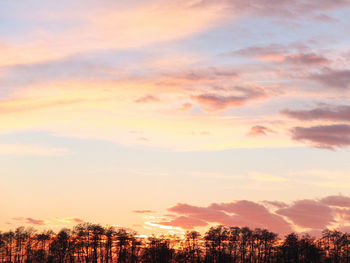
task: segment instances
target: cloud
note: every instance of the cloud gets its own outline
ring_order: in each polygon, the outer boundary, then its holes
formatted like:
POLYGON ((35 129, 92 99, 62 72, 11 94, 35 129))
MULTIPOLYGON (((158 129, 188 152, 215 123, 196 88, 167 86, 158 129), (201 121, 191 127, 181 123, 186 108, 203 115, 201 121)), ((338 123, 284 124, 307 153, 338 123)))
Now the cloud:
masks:
POLYGON ((285 202, 275 201, 268 201, 266 200, 262 202, 265 204, 271 205, 277 208, 283 208, 288 207, 288 204, 284 203, 285 202))
POLYGON ((75 217, 68 217, 66 218, 59 218, 49 219, 48 221, 52 224, 66 224, 77 223, 81 223, 86 222, 83 219, 75 217))
POLYGON ((280 233, 285 233, 291 231, 291 228, 288 222, 287 222, 281 217, 277 215, 271 213, 267 208, 260 204, 251 201, 243 200, 233 202, 229 203, 224 203, 217 205, 213 205, 217 207, 216 208, 229 213, 234 213, 235 217, 232 223, 239 222, 239 226, 247 226, 263 228, 268 228, 273 231, 280 233))
POLYGON ((77 218, 73 218, 72 221, 78 223, 82 223, 85 221, 83 219, 77 218))
POLYGON ((206 110, 213 111, 219 111, 224 110, 230 107, 234 107, 241 106, 251 101, 267 97, 267 93, 263 89, 259 88, 236 87, 232 90, 237 92, 239 94, 233 95, 223 95, 208 93, 192 96, 192 99, 196 100, 199 104, 203 105, 206 110))
POLYGON ((135 1, 131 4, 124 1, 120 2, 104 1, 97 3, 82 1, 75 1, 73 9, 70 1, 64 0, 56 4, 40 5, 41 13, 37 12, 36 3, 31 5, 27 3, 9 3, 10 19, 18 19, 29 25, 30 30, 35 25, 36 30, 30 31, 24 26, 20 35, 21 45, 10 45, 0 56, 0 61, 5 64, 16 63, 16 64, 57 59, 75 54, 97 50, 106 50, 117 49, 122 50, 139 48, 157 43, 171 41, 184 38, 207 30, 222 20, 222 14, 215 8, 194 8, 185 1, 135 1), (28 10, 24 13, 20 10, 28 10))
MULTIPOLYGON (((203 227, 208 225, 208 223, 203 220, 195 218, 184 216, 179 216, 172 220, 167 222, 164 222, 160 223, 160 224, 168 226, 179 227, 183 228, 184 229, 192 229, 195 227, 203 227)), ((157 223, 159 224, 159 222, 157 223)))
POLYGON ((26 218, 25 221, 26 219, 25 223, 35 225, 46 225, 45 220, 40 219, 26 218))
POLYGON ((208 68, 205 68, 193 70, 189 69, 178 72, 166 73, 163 74, 165 77, 179 80, 196 81, 196 82, 201 81, 206 81, 217 80, 228 79, 239 80, 239 75, 235 69, 228 68, 224 67, 212 67, 208 68))
POLYGON ((317 54, 311 51, 309 47, 303 44, 294 43, 289 45, 272 44, 265 46, 252 46, 240 49, 232 52, 231 54, 246 57, 252 57, 257 59, 261 61, 269 61, 282 63, 301 66, 320 65, 324 65, 330 62, 326 57, 317 54))
MULTIPOLYGON (((176 226, 184 228, 205 226, 207 224, 212 223, 216 223, 233 226, 247 226, 255 228, 257 227, 262 228, 268 228, 279 233, 286 233, 292 230, 291 229, 290 225, 280 216, 273 214, 262 205, 250 201, 242 200, 230 203, 212 204, 207 207, 199 207, 186 204, 178 204, 168 209, 171 212, 179 214, 180 216, 165 223, 170 226, 172 222, 176 222, 176 226), (184 222, 184 226, 180 224, 184 222)), ((157 224, 162 224, 165 222, 160 222, 157 224)))
POLYGON ((341 70, 336 70, 328 68, 325 68, 321 73, 313 74, 309 76, 309 79, 313 80, 323 85, 324 87, 334 89, 339 89, 343 90, 349 88, 350 86, 350 70, 345 69, 341 70))
POLYGON ((201 0, 198 5, 204 5, 208 6, 213 5, 221 5, 223 9, 228 9, 231 13, 235 13, 239 12, 242 14, 249 14, 262 16, 267 17, 275 17, 287 19, 299 18, 299 17, 308 15, 312 15, 316 14, 321 11, 332 10, 348 7, 350 4, 349 0, 322 0, 318 1, 298 0, 293 1, 283 0, 250 0, 246 1, 238 0, 201 0))
POLYGON ((342 124, 335 124, 333 125, 324 125, 309 127, 296 127, 291 130, 293 139, 298 141, 307 142, 313 146, 319 148, 332 149, 332 150, 338 147, 346 147, 350 145, 350 125, 342 124))
POLYGON ((286 56, 285 56, 284 60, 287 64, 288 63, 303 65, 323 65, 329 63, 329 60, 326 58, 325 57, 310 53, 311 54, 294 54, 286 56))
POLYGON ((192 109, 194 106, 192 103, 183 103, 185 104, 181 104, 183 105, 177 109, 178 111, 182 112, 186 112, 192 109))
POLYGON ((255 57, 261 60, 266 60, 263 58, 268 58, 266 59, 272 58, 270 60, 280 61, 284 59, 284 55, 280 54, 285 54, 289 52, 289 48, 285 46, 278 44, 271 44, 267 46, 251 46, 237 50, 236 50, 231 53, 232 55, 236 55, 248 57, 255 57))
POLYGON ((289 117, 294 118, 300 120, 320 120, 343 121, 350 121, 350 106, 346 105, 323 105, 325 106, 315 108, 310 110, 293 110, 285 109, 281 111, 281 113, 289 117))
POLYGON ((135 103, 146 103, 155 102, 159 102, 160 100, 159 98, 152 95, 148 95, 141 97, 135 100, 135 103))
POLYGON ((328 15, 324 14, 319 14, 315 16, 314 15, 313 20, 321 22, 330 23, 340 22, 338 20, 328 15))
POLYGON ((254 136, 265 135, 266 137, 267 133, 275 133, 276 133, 276 132, 264 126, 257 125, 252 127, 251 128, 251 129, 249 133, 247 134, 250 136, 254 136))
POLYGON ((350 197, 339 195, 335 195, 333 196, 329 196, 321 199, 320 202, 327 205, 331 206, 346 207, 350 207, 350 197))
POLYGON ((83 219, 75 217, 57 218, 59 217, 54 218, 44 219, 35 219, 30 217, 26 218, 22 217, 15 217, 11 219, 22 224, 28 224, 40 226, 56 226, 70 224, 77 224, 85 222, 83 219))
POLYGON ((150 213, 154 213, 154 211, 150 210, 134 210, 131 212, 141 214, 150 213))
POLYGON ((261 61, 270 61, 302 66, 317 65, 324 65, 330 62, 326 57, 312 53, 304 52, 310 49, 306 46, 293 44, 295 45, 285 46, 277 44, 271 44, 271 45, 259 47, 260 46, 254 46, 241 49, 235 51, 230 54, 237 55, 247 57, 252 57, 257 59, 261 61), (304 50, 303 53, 299 51, 304 50))
POLYGON ((225 214, 225 213, 211 207, 199 207, 181 203, 178 203, 178 204, 168 209, 168 211, 175 213, 186 215, 194 218, 198 218, 205 221, 210 222, 217 222, 224 221, 229 219, 229 215, 225 214))
POLYGON ((332 210, 330 207, 315 200, 300 200, 295 202, 292 206, 286 208, 282 208, 276 211, 276 213, 285 216, 289 219, 293 221, 293 223, 304 228, 323 229, 328 225, 334 222, 332 210))
POLYGON ((167 210, 174 214, 164 215, 167 220, 161 220, 158 222, 152 222, 155 224, 186 229, 192 229, 197 227, 201 227, 216 223, 228 226, 237 226, 242 227, 247 226, 251 228, 265 228, 282 235, 292 232, 304 232, 306 228, 309 232, 320 234, 322 230, 328 227, 339 228, 345 224, 350 223, 350 210, 344 209, 350 206, 350 197, 338 195, 340 196, 328 196, 321 199, 310 199, 298 200, 290 204, 277 201, 268 201, 256 202, 245 200, 240 200, 224 203, 214 203, 205 207, 196 206, 184 203, 179 203, 167 210))

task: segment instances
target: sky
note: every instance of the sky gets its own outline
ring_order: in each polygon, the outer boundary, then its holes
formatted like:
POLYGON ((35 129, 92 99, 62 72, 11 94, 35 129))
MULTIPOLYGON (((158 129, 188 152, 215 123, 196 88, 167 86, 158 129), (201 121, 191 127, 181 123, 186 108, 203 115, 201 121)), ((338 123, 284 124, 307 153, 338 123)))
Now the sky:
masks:
POLYGON ((0 6, 0 228, 4 231, 22 225, 45 229, 58 229, 84 222, 89 222, 134 229, 140 234, 163 233, 181 233, 191 229, 202 231, 216 224, 267 228, 281 235, 291 232, 318 234, 325 228, 348 231, 350 227, 350 47, 350 0, 132 0, 20 1, 2 0, 0 6))

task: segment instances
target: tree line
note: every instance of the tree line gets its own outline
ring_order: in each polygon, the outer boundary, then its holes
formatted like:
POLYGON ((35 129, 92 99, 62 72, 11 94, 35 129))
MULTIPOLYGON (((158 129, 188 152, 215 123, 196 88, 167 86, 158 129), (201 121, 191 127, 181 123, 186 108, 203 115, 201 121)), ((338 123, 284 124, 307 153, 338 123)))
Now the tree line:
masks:
POLYGON ((136 263, 140 262, 169 263, 175 262, 192 263, 321 263, 350 263, 350 235, 334 230, 324 230, 321 237, 317 239, 313 238, 306 234, 301 236, 293 232, 281 240, 277 234, 264 229, 251 229, 247 227, 231 227, 219 226, 211 227, 204 235, 196 231, 189 231, 182 237, 173 236, 145 237, 138 236, 135 232, 113 227, 103 227, 98 224, 84 223, 76 226, 72 229, 63 229, 57 233, 50 230, 39 233, 33 228, 18 227, 15 231, 0 232, 0 263, 136 263))

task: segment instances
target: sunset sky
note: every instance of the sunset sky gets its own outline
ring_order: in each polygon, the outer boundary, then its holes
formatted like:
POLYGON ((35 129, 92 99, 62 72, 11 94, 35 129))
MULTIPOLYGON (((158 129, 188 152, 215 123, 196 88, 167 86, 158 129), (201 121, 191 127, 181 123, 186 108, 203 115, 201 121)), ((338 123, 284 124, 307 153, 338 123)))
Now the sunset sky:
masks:
POLYGON ((40 229, 70 227, 83 221, 131 228, 142 234, 171 232, 180 233, 189 229, 205 229, 212 225, 219 224, 267 228, 282 235, 291 231, 317 233, 327 227, 350 231, 350 0, 98 0, 22 1, 2 0, 0 7, 0 230, 13 229, 20 225, 33 226, 40 229))

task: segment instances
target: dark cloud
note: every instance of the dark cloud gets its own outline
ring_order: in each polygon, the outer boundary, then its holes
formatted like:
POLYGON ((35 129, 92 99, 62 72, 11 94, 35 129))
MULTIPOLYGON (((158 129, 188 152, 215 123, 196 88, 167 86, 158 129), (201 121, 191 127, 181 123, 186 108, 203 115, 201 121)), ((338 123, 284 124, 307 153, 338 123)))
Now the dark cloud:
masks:
POLYGON ((333 125, 325 125, 309 127, 308 128, 304 127, 296 127, 291 130, 293 139, 299 141, 308 142, 313 146, 318 148, 333 149, 337 147, 345 147, 350 146, 350 125, 342 124, 337 124, 333 125))
POLYGON ((281 113, 289 117, 294 118, 300 120, 320 120, 343 121, 350 121, 350 106, 346 105, 325 105, 320 107, 319 107, 309 110, 292 110, 286 109, 281 111, 281 113))
POLYGON ((343 70, 336 70, 328 68, 324 68, 322 72, 317 74, 313 74, 309 76, 309 79, 313 80, 321 84, 325 87, 327 88, 342 89, 346 89, 350 87, 350 70, 345 69, 343 70))

